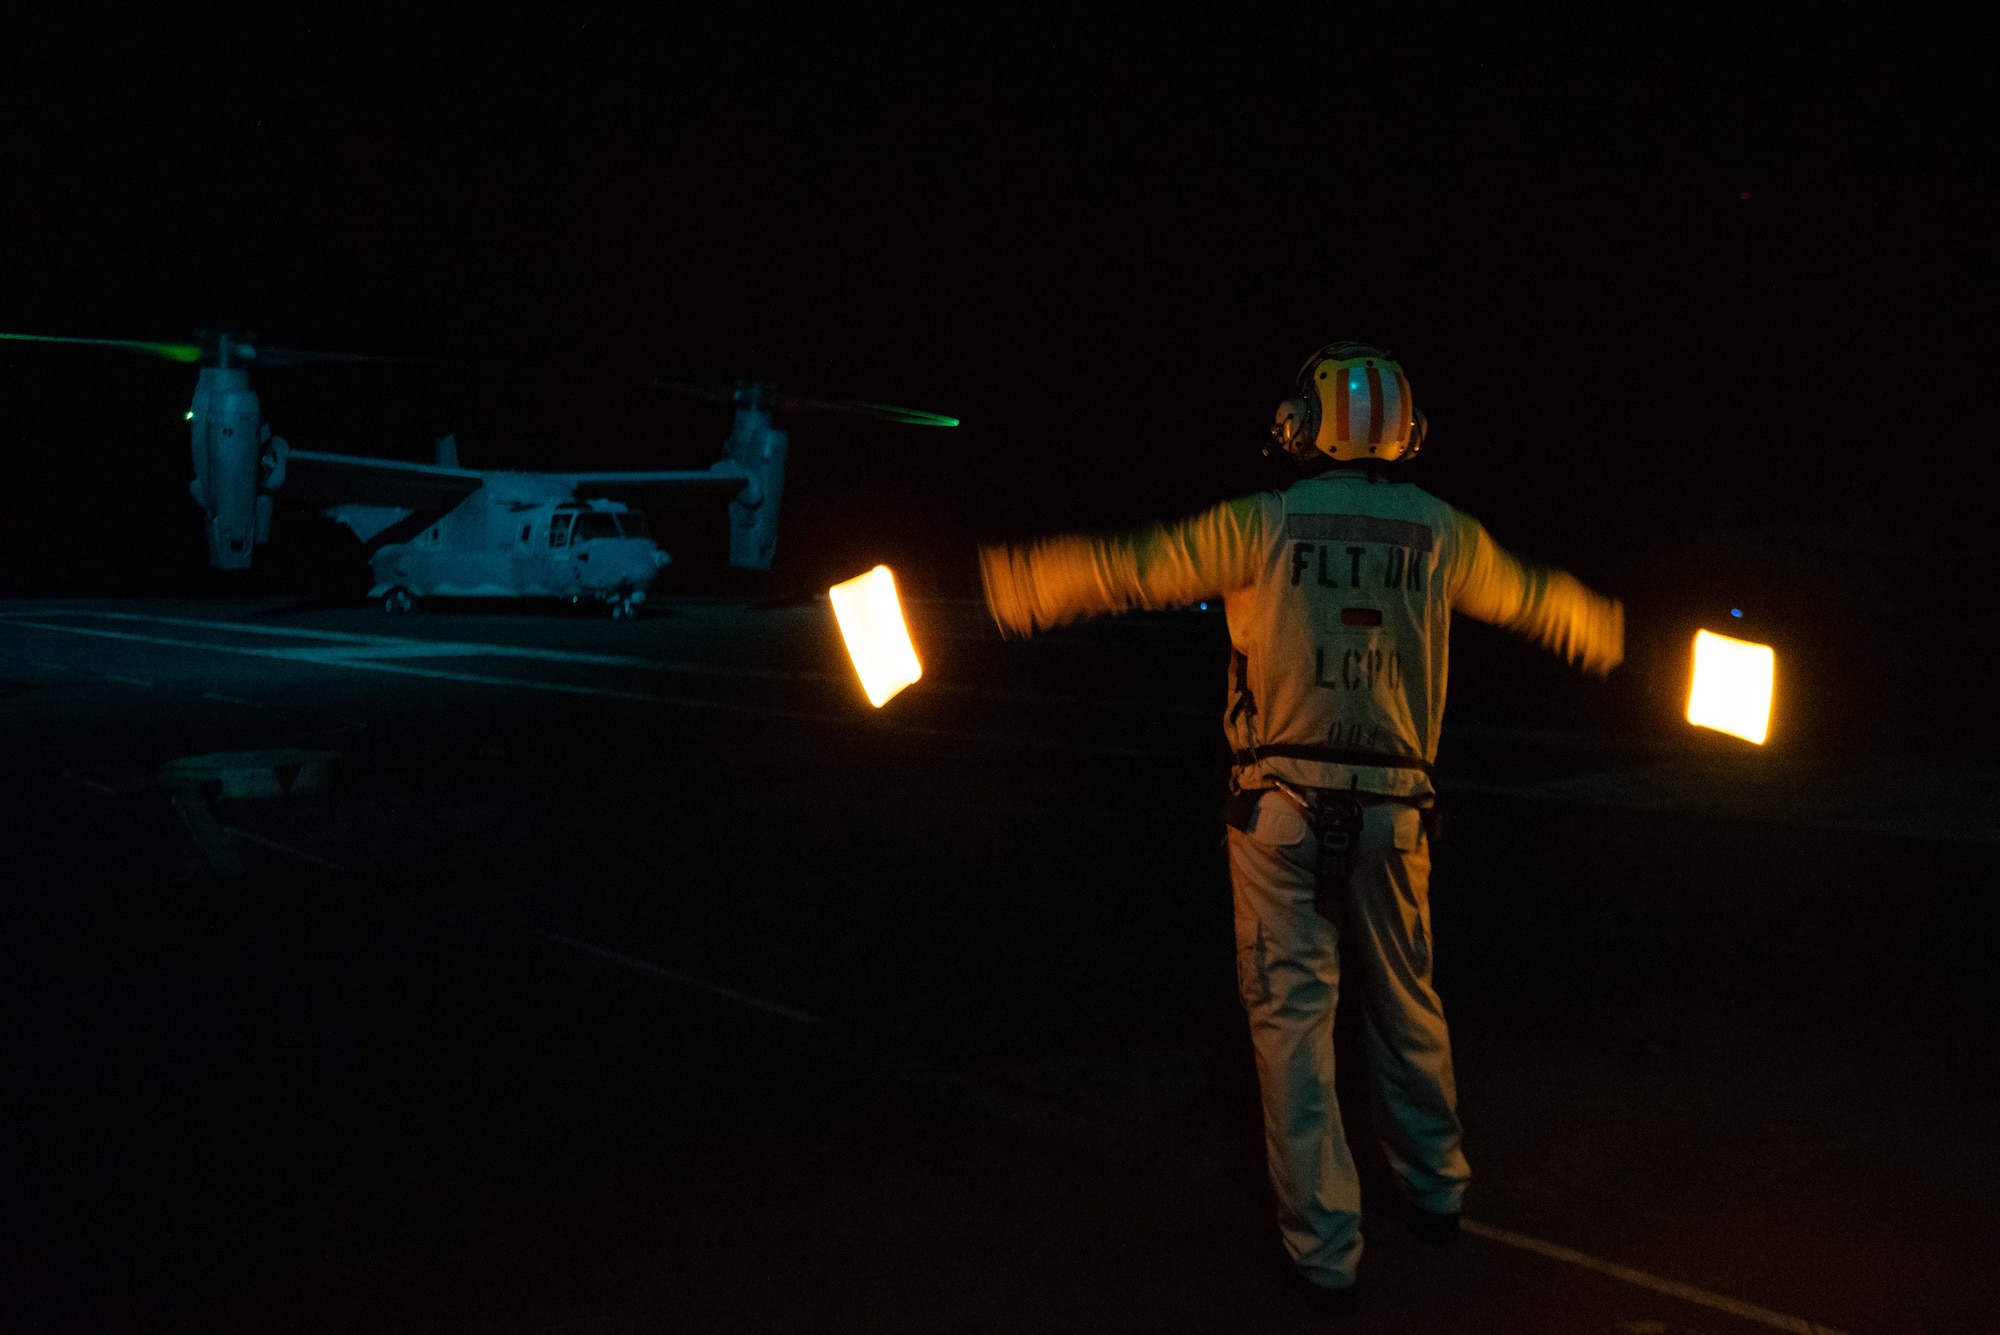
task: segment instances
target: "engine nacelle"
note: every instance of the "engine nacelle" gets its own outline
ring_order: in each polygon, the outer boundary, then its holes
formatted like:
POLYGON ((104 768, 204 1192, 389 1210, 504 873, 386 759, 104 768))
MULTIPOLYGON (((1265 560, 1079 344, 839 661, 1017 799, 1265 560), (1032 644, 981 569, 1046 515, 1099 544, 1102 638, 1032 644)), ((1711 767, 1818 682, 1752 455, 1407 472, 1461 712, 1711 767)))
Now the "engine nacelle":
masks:
POLYGON ((205 512, 210 563, 221 569, 250 568, 255 544, 269 540, 270 497, 259 497, 260 459, 267 441, 259 397, 251 388, 247 371, 231 368, 204 367, 200 373, 189 416, 195 477, 189 491, 205 512))
POLYGON ((738 408, 724 455, 750 478, 729 506, 730 566, 739 568, 769 570, 773 561, 788 448, 788 434, 771 426, 769 411, 747 406, 738 408))

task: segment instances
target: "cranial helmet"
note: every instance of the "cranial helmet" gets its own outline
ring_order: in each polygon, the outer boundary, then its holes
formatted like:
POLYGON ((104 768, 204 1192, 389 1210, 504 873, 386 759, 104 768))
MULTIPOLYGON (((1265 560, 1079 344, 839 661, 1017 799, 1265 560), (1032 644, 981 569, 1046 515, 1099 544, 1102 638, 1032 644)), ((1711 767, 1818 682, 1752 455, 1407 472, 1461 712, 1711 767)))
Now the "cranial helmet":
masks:
POLYGON ((1390 352, 1364 343, 1337 342, 1324 346, 1308 358, 1298 374, 1294 396, 1280 404, 1271 433, 1277 446, 1300 462, 1310 465, 1321 456, 1340 462, 1367 460, 1390 462, 1414 456, 1421 448, 1427 425, 1423 414, 1415 409, 1408 379, 1390 352))

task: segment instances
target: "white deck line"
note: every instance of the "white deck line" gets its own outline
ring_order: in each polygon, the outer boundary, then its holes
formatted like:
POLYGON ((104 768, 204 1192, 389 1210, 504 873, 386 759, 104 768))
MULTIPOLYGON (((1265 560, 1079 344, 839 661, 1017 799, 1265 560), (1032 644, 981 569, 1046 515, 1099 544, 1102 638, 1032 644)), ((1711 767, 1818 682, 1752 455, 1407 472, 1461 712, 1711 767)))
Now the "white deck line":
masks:
MULTIPOLYGON (((342 654, 309 657, 296 648, 263 648, 39 621, 17 614, 0 614, 0 624, 81 636, 259 658, 269 660, 561 694, 608 698, 715 712, 781 718, 829 726, 857 728, 916 737, 1155 760, 1185 759, 1186 752, 1172 749, 1108 746, 1008 734, 987 734, 909 724, 869 714, 844 715, 711 700, 573 683, 439 669, 342 654)), ((234 623, 214 623, 228 628, 234 623)))
POLYGON ((326 859, 291 845, 232 826, 223 826, 225 835, 271 850, 279 852, 308 863, 343 874, 348 870, 343 864, 326 859))
MULTIPOLYGON (((627 955, 556 932, 530 928, 538 936, 553 943, 632 969, 652 975, 802 1024, 815 1025, 822 1023, 819 1017, 773 1002, 637 957, 627 955)), ((295 846, 235 827, 223 827, 226 835, 338 873, 347 873, 343 864, 323 858, 295 846)))
POLYGON ((1580 785, 1597 777, 1617 777, 1617 771, 1608 776, 1588 775, 1542 782, 1502 783, 1446 777, 1439 784, 1446 798, 1458 793, 1489 795, 1562 805, 1776 825, 1792 828, 1825 830, 1984 848, 2000 842, 2000 815, 1988 815, 1982 824, 1950 828, 1935 820, 1925 824, 1899 814, 1884 818, 1833 811, 1774 810, 1753 800, 1725 808, 1714 803, 1661 800, 1635 801, 1591 792, 1580 785))
POLYGON ((1838 1330, 1616 1263, 1603 1260, 1573 1249, 1463 1218, 1460 1227, 1467 1233, 1612 1277, 1627 1283, 1797 1335, 1845 1335, 1838 1330))
POLYGON ((746 668, 732 665, 662 660, 647 657, 478 642, 353 633, 294 627, 276 627, 245 623, 82 609, 57 608, 31 613, 0 613, 0 619, 36 625, 30 618, 71 617, 163 625, 283 639, 318 641, 345 647, 317 649, 295 646, 273 650, 276 655, 317 661, 378 655, 388 657, 453 657, 486 656, 628 668, 665 673, 726 676, 756 679, 828 681, 837 680, 832 674, 783 669, 746 668))
MULTIPOLYGON (((487 642, 425 639, 152 615, 63 608, 31 613, 0 613, 0 619, 32 624, 28 617, 82 617, 326 642, 327 647, 286 646, 273 652, 281 656, 310 662, 349 661, 361 658, 498 657, 619 667, 656 672, 786 681, 839 682, 847 677, 837 674, 655 659, 645 657, 495 644, 487 642)), ((1206 720, 1220 715, 1220 708, 1180 706, 1114 698, 1056 694, 947 682, 926 682, 925 691, 976 698, 1135 711, 1206 720)))
POLYGON ((820 1017, 745 993, 636 957, 627 955, 560 933, 545 931, 537 933, 548 941, 619 965, 655 976, 805 1025, 819 1025, 820 1017))

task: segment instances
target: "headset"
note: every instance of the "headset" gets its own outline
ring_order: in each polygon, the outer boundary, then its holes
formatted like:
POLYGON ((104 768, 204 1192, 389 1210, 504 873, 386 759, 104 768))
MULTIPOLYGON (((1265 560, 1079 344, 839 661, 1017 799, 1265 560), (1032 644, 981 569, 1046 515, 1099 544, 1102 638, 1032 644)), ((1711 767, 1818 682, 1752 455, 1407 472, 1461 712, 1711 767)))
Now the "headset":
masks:
POLYGON ((1351 341, 1339 341, 1323 346, 1306 359, 1295 379, 1295 393, 1279 405, 1271 432, 1275 448, 1308 467, 1323 459, 1339 462, 1357 461, 1383 463, 1406 460, 1419 452, 1427 433, 1427 420, 1423 412, 1408 406, 1410 425, 1407 441, 1383 441, 1378 426, 1375 443, 1342 441, 1332 449, 1322 448, 1319 441, 1323 416, 1321 391, 1315 371, 1325 362, 1339 362, 1345 367, 1360 361, 1367 371, 1372 395, 1379 401, 1385 371, 1393 375, 1397 393, 1406 406, 1410 401, 1409 383, 1392 353, 1374 345, 1351 341), (1392 454, 1377 453, 1383 445, 1400 446, 1392 454))

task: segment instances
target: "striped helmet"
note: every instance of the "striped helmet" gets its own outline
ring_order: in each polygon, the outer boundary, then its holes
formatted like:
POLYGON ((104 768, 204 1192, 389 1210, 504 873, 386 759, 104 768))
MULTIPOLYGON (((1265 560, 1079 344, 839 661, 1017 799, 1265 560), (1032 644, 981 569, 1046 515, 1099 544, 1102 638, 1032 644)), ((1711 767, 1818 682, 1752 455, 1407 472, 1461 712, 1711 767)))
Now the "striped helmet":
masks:
POLYGON ((1295 395, 1281 403, 1271 432, 1278 446, 1301 462, 1311 464, 1317 454, 1339 461, 1372 460, 1387 462, 1408 458, 1421 449, 1426 425, 1423 414, 1415 410, 1408 380, 1392 353, 1368 344, 1338 342, 1322 347, 1308 358, 1298 374, 1295 395))

